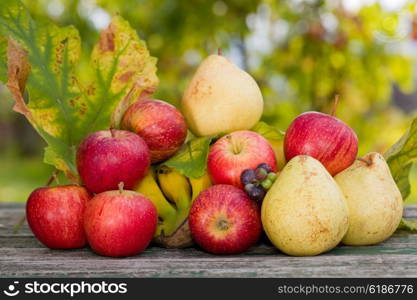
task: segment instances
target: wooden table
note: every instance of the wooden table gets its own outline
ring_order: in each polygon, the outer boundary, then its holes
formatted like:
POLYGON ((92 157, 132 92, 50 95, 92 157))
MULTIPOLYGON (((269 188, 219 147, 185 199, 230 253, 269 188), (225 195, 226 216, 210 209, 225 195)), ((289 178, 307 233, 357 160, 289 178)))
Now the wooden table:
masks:
MULTIPOLYGON (((417 234, 407 234, 403 232, 397 232, 387 241, 376 246, 360 247, 353 247, 341 246, 328 253, 314 257, 291 257, 284 255, 267 243, 261 243, 243 254, 226 256, 217 256, 208 254, 195 248, 181 249, 165 249, 153 246, 140 255, 134 257, 119 259, 107 258, 96 255, 86 248, 78 250, 65 251, 47 249, 36 240, 26 224, 16 235, 12 231, 12 227, 24 213, 24 206, 20 204, 0 204, 0 277, 24 277, 28 276, 59 277, 417 277, 417 234)), ((405 209, 405 216, 411 218, 417 218, 417 205, 405 209)))

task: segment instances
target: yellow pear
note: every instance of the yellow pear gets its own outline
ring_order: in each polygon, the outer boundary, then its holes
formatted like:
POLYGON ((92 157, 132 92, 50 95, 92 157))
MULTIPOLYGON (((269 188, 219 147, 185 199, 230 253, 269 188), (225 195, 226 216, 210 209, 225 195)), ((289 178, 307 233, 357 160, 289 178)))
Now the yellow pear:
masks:
POLYGON ((260 90, 254 79, 247 73, 236 66, 228 59, 220 55, 210 55, 200 65, 188 86, 183 96, 182 103, 182 111, 185 117, 188 126, 194 135, 201 136, 213 135, 221 133, 228 133, 239 130, 246 130, 251 128, 260 120, 263 110, 263 98, 260 90))
POLYGON ((349 209, 349 228, 342 242, 347 245, 372 245, 383 241, 391 236, 398 226, 402 216, 403 210, 403 202, 401 194, 393 179, 388 166, 381 154, 373 152, 356 161, 349 167, 335 176, 335 179, 345 196, 349 209))
POLYGON ((270 240, 278 249, 287 254, 297 256, 303 256, 316 255, 332 249, 341 241, 348 228, 348 208, 342 192, 332 177, 319 161, 309 156, 301 155, 293 158, 286 165, 271 188, 267 193, 262 205, 262 222, 266 233, 270 240))

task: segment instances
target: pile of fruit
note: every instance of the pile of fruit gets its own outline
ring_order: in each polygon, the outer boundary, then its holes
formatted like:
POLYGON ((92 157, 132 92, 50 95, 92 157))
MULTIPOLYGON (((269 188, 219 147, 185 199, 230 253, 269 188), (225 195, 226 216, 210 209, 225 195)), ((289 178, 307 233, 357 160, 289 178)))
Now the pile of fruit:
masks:
POLYGON ((296 117, 286 132, 283 147, 285 157, 278 157, 267 139, 250 129, 258 122, 262 114, 263 100, 256 82, 245 72, 239 69, 223 56, 211 55, 201 64, 185 92, 182 105, 185 118, 174 106, 159 100, 140 99, 129 107, 123 116, 120 128, 92 133, 83 140, 77 151, 77 167, 83 186, 73 185, 41 188, 34 191, 27 202, 27 220, 36 237, 49 248, 79 248, 88 243, 93 251, 102 255, 118 257, 138 254, 146 248, 153 238, 169 247, 182 247, 191 245, 193 240, 208 252, 219 254, 239 253, 254 245, 264 229, 271 242, 283 252, 292 255, 314 255, 330 250, 341 242, 350 245, 368 245, 383 241, 395 231, 402 217, 402 197, 382 156, 375 152, 357 160, 358 141, 355 133, 350 127, 333 116, 317 112, 308 112, 296 117), (195 136, 217 136, 209 151, 207 161, 207 173, 200 178, 188 178, 163 163, 180 149, 187 137, 187 126, 195 136), (277 159, 289 162, 277 173, 277 159))
MULTIPOLYGON (((374 152, 357 159, 358 141, 353 129, 333 115, 316 112, 306 112, 295 118, 284 134, 260 121, 264 106, 262 93, 254 79, 222 55, 211 55, 202 62, 184 92, 180 110, 165 102, 151 98, 158 82, 156 75, 156 60, 150 56, 144 43, 121 17, 115 17, 109 27, 101 33, 100 40, 92 52, 93 80, 84 86, 71 66, 78 61, 80 45, 79 37, 72 27, 60 28, 50 24, 37 25, 27 14, 20 1, 6 0, 8 9, 5 13, 0 7, 0 33, 9 37, 7 43, 7 85, 16 103, 15 110, 26 117, 48 144, 44 160, 64 173, 74 184, 41 187, 32 192, 27 202, 26 215, 31 230, 44 245, 52 249, 70 249, 88 246, 97 254, 114 257, 132 256, 142 252, 152 241, 166 247, 184 248, 195 243, 208 252, 219 254, 241 253, 256 244, 263 231, 278 249, 289 255, 316 255, 330 250, 341 242, 347 245, 372 245, 387 239, 397 228, 402 216, 402 196, 382 155, 374 152), (45 39, 51 44, 51 51, 45 48, 45 39), (48 37, 48 32, 55 32, 54 38, 48 37)), ((407 145, 407 135, 395 148, 395 154, 407 145)))

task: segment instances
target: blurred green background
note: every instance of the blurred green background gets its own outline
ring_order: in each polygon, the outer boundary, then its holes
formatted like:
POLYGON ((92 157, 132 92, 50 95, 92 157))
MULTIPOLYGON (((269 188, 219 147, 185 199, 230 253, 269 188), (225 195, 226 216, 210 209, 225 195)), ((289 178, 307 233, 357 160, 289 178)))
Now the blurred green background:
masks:
MULTIPOLYGON (((148 0, 23 0, 34 18, 42 22, 53 22, 61 26, 72 24, 79 30, 83 43, 83 54, 86 61, 92 47, 97 40, 99 31, 108 25, 112 15, 119 14, 126 18, 147 43, 152 55, 158 57, 158 73, 160 85, 155 97, 177 105, 187 82, 203 58, 221 48, 224 54, 253 75, 261 87, 265 98, 265 111, 264 120, 284 131, 295 115, 307 110, 330 112, 335 94, 341 95, 336 115, 352 126, 357 133, 360 141, 359 156, 371 151, 385 152, 405 131, 417 111, 417 95, 415 91, 415 76, 417 45, 417 1, 399 0, 395 1, 357 0, 324 1, 316 0, 260 1, 250 0, 210 1, 148 0)), ((52 171, 52 167, 42 163, 43 142, 22 116, 12 112, 13 103, 7 90, 0 85, 0 201, 25 201, 29 193, 35 188, 45 184, 52 171)), ((417 167, 413 167, 410 176, 413 182, 412 193, 407 202, 417 204, 417 167)))

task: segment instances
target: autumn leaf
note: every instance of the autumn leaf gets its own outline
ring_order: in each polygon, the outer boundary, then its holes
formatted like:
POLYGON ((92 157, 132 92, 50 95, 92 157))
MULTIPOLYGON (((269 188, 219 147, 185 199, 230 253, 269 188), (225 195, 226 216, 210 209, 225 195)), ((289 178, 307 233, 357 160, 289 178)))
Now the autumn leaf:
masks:
MULTIPOLYGON (((118 126, 122 115, 129 105, 141 97, 146 97, 154 91, 159 83, 156 74, 156 59, 150 56, 145 44, 127 22, 118 16, 114 17, 109 27, 101 32, 99 41, 92 52, 88 80, 81 81, 82 76, 75 71, 81 54, 81 44, 78 32, 73 26, 60 28, 52 24, 39 24, 33 21, 25 8, 19 0, 3 0, 0 9, 0 55, 4 54, 5 36, 8 40, 7 47, 7 85, 15 101, 14 110, 24 115, 48 145, 45 151, 44 161, 63 171, 72 180, 77 180, 77 172, 75 164, 75 155, 77 146, 83 138, 92 132, 118 126)), ((2 73, 0 65, 0 78, 2 73)))
POLYGON ((101 32, 99 43, 95 47, 92 54, 92 68, 97 71, 97 82, 102 83, 97 85, 98 89, 97 93, 104 99, 109 91, 114 95, 120 94, 122 101, 118 101, 116 108, 108 112, 112 114, 112 127, 119 127, 120 120, 128 107, 139 98, 145 98, 156 90, 159 81, 156 75, 156 58, 150 57, 145 42, 139 39, 135 30, 130 27, 129 23, 116 15, 107 29, 101 32))

